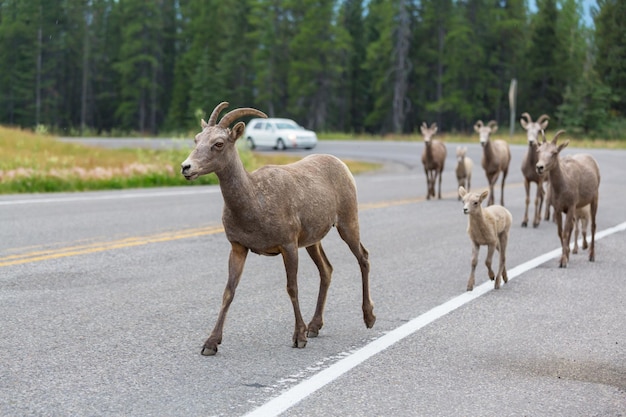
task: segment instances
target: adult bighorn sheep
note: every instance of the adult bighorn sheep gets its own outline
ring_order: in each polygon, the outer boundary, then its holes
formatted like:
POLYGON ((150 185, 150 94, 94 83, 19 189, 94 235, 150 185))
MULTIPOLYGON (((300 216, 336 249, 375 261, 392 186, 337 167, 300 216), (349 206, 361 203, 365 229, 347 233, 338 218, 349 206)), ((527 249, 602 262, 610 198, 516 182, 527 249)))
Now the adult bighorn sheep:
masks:
POLYGON ((320 242, 334 225, 357 259, 361 270, 363 295, 362 310, 366 327, 371 328, 376 320, 369 291, 369 276, 370 266, 367 251, 360 241, 356 187, 354 179, 346 165, 335 156, 318 154, 308 156, 300 161, 283 166, 269 165, 250 173, 245 170, 235 145, 236 141, 244 132, 245 125, 242 121, 229 128, 235 120, 245 116, 267 117, 263 112, 250 108, 240 108, 229 112, 216 124, 218 115, 229 104, 223 101, 213 111, 208 122, 201 121, 202 130, 195 138, 195 148, 181 166, 181 172, 188 181, 213 172, 217 175, 224 202, 222 219, 227 239, 232 243, 229 259, 229 275, 217 321, 202 350, 203 356, 215 355, 222 340, 224 322, 240 279, 248 252, 271 256, 282 255, 287 275, 287 291, 292 303, 295 317, 295 327, 292 339, 293 347, 304 348, 308 337, 316 337, 323 325, 323 312, 331 279, 332 268, 320 242), (320 273, 320 286, 315 313, 308 326, 304 323, 299 306, 297 278, 299 247, 305 247, 320 273))
POLYGON ((442 174, 444 167, 447 152, 445 144, 438 140, 433 138, 438 129, 436 123, 431 123, 430 129, 424 121, 420 128, 425 144, 421 159, 423 164, 427 182, 427 200, 435 196, 435 184, 438 178, 438 199, 441 199, 441 192, 442 174))
POLYGON ((599 166, 594 158, 588 154, 577 154, 570 156, 559 157, 561 151, 568 145, 568 140, 557 146, 557 139, 565 130, 559 130, 554 136, 551 142, 547 142, 544 137, 542 143, 538 149, 538 161, 536 165, 537 172, 541 175, 547 174, 549 178, 549 202, 554 208, 554 214, 557 224, 558 235, 562 245, 562 254, 559 266, 565 269, 569 260, 569 247, 571 234, 574 224, 576 209, 590 204, 591 234, 591 241, 589 247, 589 261, 595 261, 595 243, 596 217, 598 205, 600 178, 599 166), (562 213, 567 214, 563 224, 562 213))
POLYGON ((537 157, 537 149, 539 145, 539 134, 547 128, 549 121, 549 116, 543 113, 534 123, 529 113, 525 112, 521 114, 520 124, 527 132, 528 149, 522 160, 521 170, 524 178, 524 185, 526 194, 524 215, 522 223, 522 227, 527 227, 528 223, 528 211, 530 200, 530 186, 532 181, 537 184, 537 190, 534 204, 535 210, 533 220, 533 227, 537 228, 541 221, 541 210, 544 199, 544 187, 543 189, 544 178, 538 174, 536 169, 537 157))
POLYGON ((497 122, 493 120, 484 125, 481 119, 474 124, 474 129, 479 135, 480 144, 483 148, 483 154, 481 164, 485 172, 489 186, 489 194, 488 205, 494 204, 494 186, 498 179, 500 173, 502 173, 501 192, 501 197, 500 204, 504 207, 504 190, 506 175, 507 177, 511 156, 510 149, 508 143, 502 139, 490 140, 490 135, 496 132, 498 128, 497 122))

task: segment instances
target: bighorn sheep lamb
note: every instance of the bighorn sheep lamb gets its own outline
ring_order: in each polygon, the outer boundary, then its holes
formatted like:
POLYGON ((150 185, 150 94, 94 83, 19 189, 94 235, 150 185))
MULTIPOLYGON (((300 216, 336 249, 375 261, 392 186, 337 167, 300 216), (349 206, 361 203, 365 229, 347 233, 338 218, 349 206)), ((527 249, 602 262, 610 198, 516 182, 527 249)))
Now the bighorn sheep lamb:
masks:
POLYGON ((444 167, 447 152, 445 144, 438 140, 433 138, 438 129, 436 123, 432 123, 429 129, 424 121, 420 128, 423 136, 425 145, 421 159, 423 164, 427 182, 427 200, 435 196, 435 184, 438 177, 438 199, 441 199, 441 192, 442 174, 444 167))
MULTIPOLYGON (((456 149, 457 164, 456 169, 456 175, 458 182, 458 186, 464 186, 468 192, 470 190, 471 176, 472 175, 473 161, 466 155, 467 151, 467 147, 462 147, 458 146, 456 149)), ((460 194, 458 197, 459 201, 461 199, 460 194)))
POLYGON ((480 205, 490 192, 486 191, 479 193, 468 193, 462 185, 459 189, 459 193, 463 201, 463 212, 469 216, 467 232, 473 244, 472 248, 471 271, 467 286, 468 292, 473 290, 475 279, 475 270, 477 265, 480 246, 485 244, 488 249, 485 265, 487 266, 489 278, 494 281, 494 289, 500 289, 501 277, 505 284, 508 280, 506 268, 506 250, 512 219, 511 213, 501 205, 492 205, 484 208, 480 205), (494 250, 499 250, 499 267, 496 276, 491 268, 494 250))
POLYGON ((490 141, 490 135, 496 132, 498 128, 496 121, 492 120, 485 126, 481 120, 478 120, 474 126, 474 130, 479 134, 480 143, 483 148, 483 155, 481 163, 486 175, 489 185, 489 196, 488 205, 494 204, 494 186, 498 179, 500 172, 502 172, 501 193, 500 205, 504 206, 504 191, 505 181, 508 171, 511 158, 510 148, 507 142, 501 139, 490 141))
POLYGON ((565 131, 561 130, 556 133, 551 142, 547 142, 544 137, 538 151, 538 160, 536 167, 538 174, 542 175, 547 174, 549 179, 549 202, 554 208, 554 214, 557 224, 558 234, 562 247, 562 254, 559 266, 565 269, 569 260, 569 247, 576 209, 590 204, 591 232, 591 240, 589 248, 589 261, 595 261, 595 243, 596 217, 598 205, 600 178, 599 166, 594 158, 588 154, 576 154, 572 156, 559 157, 561 151, 568 145, 569 140, 557 146, 557 137, 565 131), (566 213, 565 222, 562 218, 563 213, 566 213))
POLYGON ((579 249, 578 242, 579 232, 583 233, 582 234, 582 249, 584 250, 588 248, 587 236, 588 224, 591 216, 590 209, 590 205, 587 205, 581 208, 577 208, 575 213, 574 220, 574 246, 572 252, 573 254, 577 254, 579 249))
POLYGON ((522 113, 520 121, 521 125, 527 132, 528 149, 522 160, 521 170, 524 177, 524 185, 526 194, 524 215, 522 223, 522 227, 527 227, 528 223, 528 211, 530 200, 530 186, 531 182, 537 183, 537 190, 534 204, 535 210, 533 220, 533 227, 537 228, 541 221, 541 210, 544 199, 544 190, 543 186, 544 178, 538 174, 536 169, 537 157, 537 151, 539 140, 539 134, 547 128, 549 121, 549 116, 543 113, 534 123, 529 113, 522 113))
POLYGON ((222 340, 224 322, 240 279, 248 252, 271 256, 282 255, 286 271, 287 291, 292 303, 295 317, 295 327, 292 339, 294 347, 304 348, 308 337, 316 337, 323 325, 323 312, 331 279, 332 269, 320 242, 334 225, 357 259, 361 270, 363 295, 362 308, 366 328, 371 328, 376 320, 369 291, 369 277, 370 265, 367 251, 360 241, 356 187, 353 177, 346 165, 335 156, 315 154, 288 165, 281 166, 269 165, 250 173, 245 170, 234 142, 244 133, 245 123, 239 122, 229 128, 234 121, 245 116, 267 117, 263 112, 250 108, 240 108, 229 112, 216 124, 219 113, 229 104, 223 101, 213 111, 208 122, 201 121, 202 130, 195 138, 195 148, 181 165, 181 173, 189 180, 214 172, 218 178, 224 202, 222 219, 226 236, 231 245, 229 260, 229 275, 216 325, 203 346, 202 355, 215 355, 222 340), (299 247, 305 247, 320 273, 320 286, 315 313, 308 326, 304 323, 299 306, 297 276, 299 247))

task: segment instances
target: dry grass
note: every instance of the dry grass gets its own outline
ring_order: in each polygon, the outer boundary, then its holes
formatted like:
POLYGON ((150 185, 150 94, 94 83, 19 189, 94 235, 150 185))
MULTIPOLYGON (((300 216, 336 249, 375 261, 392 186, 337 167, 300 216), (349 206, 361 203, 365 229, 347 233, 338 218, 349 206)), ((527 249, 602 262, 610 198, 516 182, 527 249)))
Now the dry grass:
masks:
MULTIPOLYGON (((217 184, 217 178, 213 175, 203 176, 189 184, 179 172, 179 166, 189 153, 189 149, 171 150, 117 149, 107 149, 57 141, 53 137, 35 134, 31 131, 9 128, 0 126, 0 194, 29 192, 78 191, 163 186, 174 186, 208 184, 217 184)), ((267 164, 284 164, 296 161, 300 157, 285 155, 265 155, 242 150, 241 155, 245 168, 251 171, 267 164)), ((376 164, 346 161, 354 174, 378 168, 376 164)))

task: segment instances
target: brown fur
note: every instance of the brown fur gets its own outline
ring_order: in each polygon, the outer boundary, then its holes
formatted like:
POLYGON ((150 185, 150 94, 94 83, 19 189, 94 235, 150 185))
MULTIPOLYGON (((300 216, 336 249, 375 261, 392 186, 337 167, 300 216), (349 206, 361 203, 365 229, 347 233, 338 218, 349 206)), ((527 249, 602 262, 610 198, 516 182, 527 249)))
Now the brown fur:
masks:
POLYGON ((544 177, 539 175, 536 170, 538 141, 540 133, 546 129, 550 118, 544 114, 539 117, 534 123, 531 117, 528 113, 523 113, 520 122, 522 127, 527 131, 528 149, 522 160, 521 170, 524 177, 524 184, 526 195, 524 217, 522 223, 522 227, 527 227, 528 223, 528 212, 530 200, 530 185, 533 181, 537 186, 536 195, 534 203, 535 209, 533 220, 533 227, 537 228, 541 220, 541 210, 544 199, 544 190, 543 185, 544 181, 544 177))
MULTIPOLYGON (((473 161, 466 155, 467 151, 467 148, 458 146, 456 150, 457 164, 455 171, 459 187, 463 186, 469 192, 471 188, 471 180, 473 165, 473 161)), ((460 194, 458 197, 459 201, 461 199, 460 194)))
POLYGON ((600 178, 599 166, 594 158, 588 154, 578 154, 571 156, 559 157, 561 150, 568 146, 569 140, 557 146, 557 137, 565 131, 561 130, 557 132, 551 142, 547 142, 544 137, 543 141, 539 148, 536 169, 539 174, 548 174, 550 186, 549 195, 550 199, 549 203, 554 207, 554 213, 557 224, 558 235, 562 245, 562 254, 559 266, 565 268, 569 260, 569 248, 571 233, 573 228, 576 209, 590 204, 591 232, 591 242, 589 248, 589 261, 595 261, 595 243, 596 217, 598 205, 600 178), (566 215, 563 223, 562 214, 566 215))
POLYGON ((591 216, 590 209, 590 205, 587 205, 581 208, 577 208, 574 218, 574 245, 572 253, 577 255, 579 247, 578 242, 579 233, 582 233, 582 249, 585 250, 588 248, 587 236, 588 224, 591 216))
POLYGON ((425 172, 427 183, 427 192, 426 199, 435 198, 435 185, 438 178, 438 191, 437 198, 442 199, 441 194, 442 174, 447 153, 446 147, 444 143, 436 139, 431 138, 436 134, 438 128, 434 122, 429 129, 424 121, 421 129, 425 144, 421 159, 425 172))
POLYGON ((497 123, 492 120, 485 126, 480 119, 474 126, 475 131, 479 134, 480 142, 483 148, 483 155, 481 163, 486 175, 489 186, 489 196, 488 205, 493 205, 495 200, 494 193, 494 186, 497 181, 500 174, 502 172, 501 193, 500 205, 504 206, 504 189, 506 177, 507 176, 511 157, 509 146, 506 141, 499 139, 491 141, 489 136, 496 132, 498 128, 497 123))
POLYGON ((494 288, 499 289, 501 280, 508 282, 506 267, 506 250, 512 219, 511 213, 501 205, 493 205, 483 208, 481 204, 488 195, 488 190, 481 193, 469 193, 461 186, 459 192, 464 204, 463 209, 464 213, 469 215, 467 232, 472 243, 471 273, 467 285, 467 290, 472 292, 475 281, 475 270, 477 265, 480 246, 485 244, 488 249, 485 265, 487 266, 489 278, 494 281, 494 288), (493 271, 491 267, 495 249, 499 251, 499 266, 497 276, 493 271))
MULTIPOLYGON (((182 174, 189 180, 213 172, 217 175, 224 200, 223 219, 226 236, 230 242, 229 275, 218 319, 202 350, 202 355, 215 355, 221 342, 225 318, 241 276, 248 251, 264 255, 282 255, 287 275, 287 290, 293 306, 295 325, 292 341, 294 347, 303 348, 307 342, 307 336, 316 337, 323 324, 323 312, 332 271, 332 267, 325 254, 320 241, 334 225, 357 259, 361 270, 363 294, 362 310, 366 327, 371 328, 376 320, 369 292, 369 263, 367 251, 360 242, 356 188, 352 174, 343 162, 331 155, 311 155, 295 163, 282 166, 270 165, 250 173, 245 170, 234 143, 244 133, 245 125, 240 121, 231 129, 224 123, 215 124, 217 114, 229 103, 221 103, 214 111, 210 120, 213 124, 202 121, 202 131, 195 137, 196 147, 182 164, 182 174), (320 287, 315 313, 308 326, 304 322, 299 308, 297 278, 299 246, 305 248, 320 272, 320 287)), ((264 113, 254 109, 236 109, 223 117, 231 124, 235 116, 253 115, 267 117, 264 113)))

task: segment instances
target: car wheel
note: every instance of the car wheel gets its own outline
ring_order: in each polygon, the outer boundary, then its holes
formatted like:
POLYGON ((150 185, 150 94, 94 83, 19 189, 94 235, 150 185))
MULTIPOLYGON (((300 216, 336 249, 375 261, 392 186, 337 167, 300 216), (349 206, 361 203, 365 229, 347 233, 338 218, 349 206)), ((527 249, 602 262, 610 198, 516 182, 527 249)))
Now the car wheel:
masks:
POLYGON ((276 145, 276 149, 281 151, 286 149, 286 147, 284 141, 282 139, 278 139, 276 145))
POLYGON ((252 138, 250 137, 248 137, 247 140, 247 145, 250 150, 254 150, 256 147, 256 146, 252 138))

